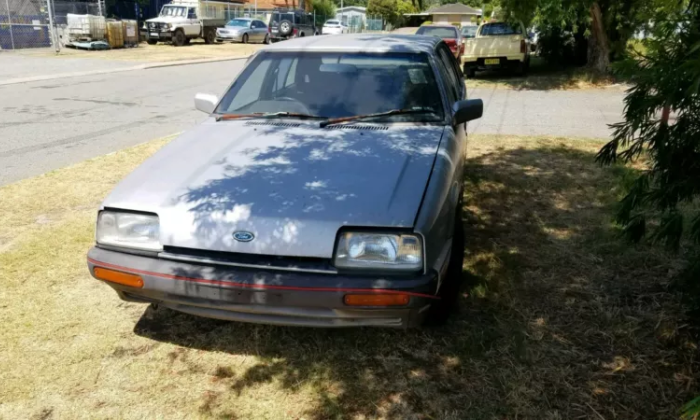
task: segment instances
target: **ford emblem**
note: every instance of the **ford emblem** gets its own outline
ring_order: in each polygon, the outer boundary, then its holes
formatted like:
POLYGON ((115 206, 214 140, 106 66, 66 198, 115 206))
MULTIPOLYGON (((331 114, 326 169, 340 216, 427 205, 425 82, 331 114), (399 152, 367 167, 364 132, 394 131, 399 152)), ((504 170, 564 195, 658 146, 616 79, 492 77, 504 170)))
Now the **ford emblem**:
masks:
POLYGON ((237 231, 233 233, 233 238, 238 241, 241 242, 248 242, 252 241, 255 237, 253 233, 246 231, 237 231))

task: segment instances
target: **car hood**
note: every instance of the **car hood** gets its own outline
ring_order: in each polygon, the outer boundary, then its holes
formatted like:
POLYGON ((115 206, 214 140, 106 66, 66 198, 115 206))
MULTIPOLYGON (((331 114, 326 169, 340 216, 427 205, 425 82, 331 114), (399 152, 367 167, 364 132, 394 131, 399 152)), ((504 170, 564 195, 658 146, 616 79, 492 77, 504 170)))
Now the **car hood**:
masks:
POLYGON ((170 23, 181 22, 187 19, 185 17, 171 16, 160 16, 158 17, 146 20, 147 24, 152 22, 157 23, 170 23))
POLYGON ((284 120, 268 121, 258 120, 217 122, 210 120, 177 138, 145 162, 118 185, 104 202, 102 207, 157 213, 159 217, 161 242, 165 246, 269 255, 331 258, 338 229, 344 226, 398 228, 411 228, 418 212, 444 128, 435 126, 396 125, 388 126, 372 125, 361 127, 333 126, 322 129, 316 124, 296 123, 284 120), (234 240, 233 233, 238 231, 251 232, 255 238, 247 243, 234 240))

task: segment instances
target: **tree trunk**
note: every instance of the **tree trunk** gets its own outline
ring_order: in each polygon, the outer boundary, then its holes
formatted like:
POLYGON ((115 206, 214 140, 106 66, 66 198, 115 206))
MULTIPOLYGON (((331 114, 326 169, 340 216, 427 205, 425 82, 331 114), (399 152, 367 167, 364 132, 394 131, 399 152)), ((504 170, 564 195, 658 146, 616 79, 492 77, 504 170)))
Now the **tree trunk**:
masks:
POLYGON ((590 6, 591 20, 591 34, 588 41, 588 66, 600 72, 607 72, 610 64, 609 57, 610 53, 608 40, 603 21, 601 9, 597 1, 590 6))

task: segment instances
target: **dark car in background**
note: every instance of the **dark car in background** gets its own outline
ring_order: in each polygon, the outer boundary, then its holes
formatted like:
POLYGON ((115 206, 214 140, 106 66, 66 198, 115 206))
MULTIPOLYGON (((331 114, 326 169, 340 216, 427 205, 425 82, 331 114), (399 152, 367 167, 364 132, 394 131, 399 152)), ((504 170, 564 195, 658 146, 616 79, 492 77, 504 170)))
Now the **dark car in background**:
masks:
POLYGON ((270 20, 270 29, 271 39, 274 41, 284 40, 296 37, 314 36, 320 33, 315 24, 315 18, 313 14, 302 10, 290 9, 286 10, 282 9, 273 11, 270 20))
POLYGON ((464 49, 462 41, 462 36, 458 28, 452 25, 425 25, 420 27, 416 33, 416 35, 430 36, 434 36, 442 39, 456 58, 460 60, 464 49))

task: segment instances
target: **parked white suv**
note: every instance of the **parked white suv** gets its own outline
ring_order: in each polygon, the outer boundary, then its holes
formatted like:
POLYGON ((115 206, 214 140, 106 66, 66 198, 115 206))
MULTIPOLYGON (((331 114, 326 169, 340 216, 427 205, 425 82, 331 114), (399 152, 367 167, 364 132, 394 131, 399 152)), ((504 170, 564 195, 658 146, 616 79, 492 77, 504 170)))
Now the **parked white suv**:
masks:
POLYGON ((338 20, 327 20, 324 24, 322 28, 322 34, 327 35, 334 35, 343 34, 347 33, 347 26, 343 24, 338 20))
POLYGON ((225 16, 227 4, 220 2, 210 2, 195 0, 173 0, 171 3, 164 5, 158 17, 146 21, 144 27, 148 44, 153 45, 159 42, 171 41, 174 46, 181 46, 187 44, 192 38, 203 38, 207 44, 215 43, 217 36, 217 28, 223 28, 226 22, 225 16))

